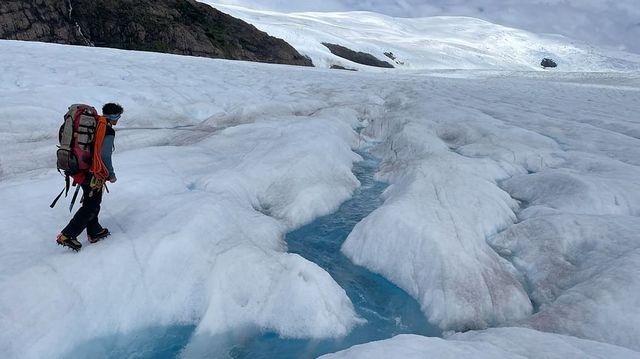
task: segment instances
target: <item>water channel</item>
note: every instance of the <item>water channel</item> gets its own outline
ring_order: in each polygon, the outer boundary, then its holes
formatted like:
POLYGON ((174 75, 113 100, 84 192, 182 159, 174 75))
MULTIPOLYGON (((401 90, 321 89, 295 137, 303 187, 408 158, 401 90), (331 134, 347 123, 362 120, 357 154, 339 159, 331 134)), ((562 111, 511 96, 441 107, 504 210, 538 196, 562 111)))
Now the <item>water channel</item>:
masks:
MULTIPOLYGON (((381 194, 386 187, 385 183, 375 181, 374 175, 379 162, 366 152, 360 152, 364 160, 354 164, 354 172, 361 184, 352 197, 341 205, 337 211, 287 234, 286 239, 289 252, 296 253, 324 268, 346 292, 360 317, 365 319, 366 323, 357 326, 345 337, 337 339, 288 339, 271 332, 257 332, 226 336, 203 341, 211 347, 197 356, 243 359, 275 358, 284 359, 315 358, 323 354, 334 352, 362 343, 390 338, 399 334, 409 333, 430 336, 441 336, 441 331, 428 323, 417 302, 405 292, 381 276, 355 265, 341 253, 339 248, 357 223, 382 204, 381 194)), ((160 358, 191 357, 193 352, 183 350, 191 340, 195 326, 174 326, 176 327, 148 329, 132 336, 119 335, 93 340, 80 346, 74 353, 91 353, 114 358, 160 358)))

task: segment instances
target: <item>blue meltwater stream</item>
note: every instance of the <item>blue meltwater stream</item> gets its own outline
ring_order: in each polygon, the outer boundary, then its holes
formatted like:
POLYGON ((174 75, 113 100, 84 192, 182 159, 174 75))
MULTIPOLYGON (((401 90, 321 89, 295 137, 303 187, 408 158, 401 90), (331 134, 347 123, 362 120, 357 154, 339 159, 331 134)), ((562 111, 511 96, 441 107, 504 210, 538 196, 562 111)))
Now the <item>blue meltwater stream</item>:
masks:
POLYGON ((344 241, 357 223, 382 204, 381 195, 387 185, 373 178, 379 162, 367 153, 360 153, 364 159, 354 165, 354 172, 361 183, 352 198, 342 204, 336 212, 317 219, 309 224, 289 233, 286 237, 289 252, 296 253, 317 264, 329 273, 338 284, 343 288, 354 305, 356 312, 367 322, 357 326, 345 337, 334 339, 288 339, 271 332, 256 332, 243 335, 231 335, 204 341, 210 347, 195 354, 189 350, 183 351, 189 342, 195 326, 188 326, 150 329, 125 338, 121 335, 98 339, 82 345, 74 350, 74 354, 104 354, 108 357, 165 358, 200 356, 243 359, 247 358, 315 358, 323 354, 335 352, 355 345, 408 333, 430 336, 441 336, 441 331, 428 323, 417 302, 405 292, 381 276, 354 264, 340 252, 340 248, 344 241), (96 346, 104 349, 96 351, 96 346))
POLYGON ((360 317, 364 318, 367 322, 354 328, 345 338, 324 340, 304 340, 284 339, 273 333, 263 333, 233 347, 229 353, 231 358, 314 358, 320 355, 341 350, 357 344, 389 338, 398 334, 409 333, 430 336, 441 336, 441 331, 436 327, 429 324, 415 299, 383 277, 353 263, 340 252, 341 246, 356 224, 382 204, 381 194, 387 186, 385 183, 374 181, 374 175, 379 162, 367 153, 359 153, 365 159, 355 164, 354 173, 361 183, 352 198, 342 204, 336 212, 317 219, 311 223, 287 234, 286 238, 289 252, 298 254, 324 268, 346 292, 360 317))

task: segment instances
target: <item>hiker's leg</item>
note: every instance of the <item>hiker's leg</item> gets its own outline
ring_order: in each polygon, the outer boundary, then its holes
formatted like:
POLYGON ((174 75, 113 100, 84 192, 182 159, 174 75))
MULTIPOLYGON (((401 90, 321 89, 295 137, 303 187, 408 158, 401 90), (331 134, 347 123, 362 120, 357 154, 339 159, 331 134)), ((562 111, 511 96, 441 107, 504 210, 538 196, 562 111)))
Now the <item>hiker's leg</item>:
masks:
POLYGON ((102 191, 100 191, 99 194, 93 194, 99 196, 98 200, 98 204, 95 209, 94 211, 94 215, 89 221, 87 225, 87 233, 90 237, 94 237, 96 234, 100 233, 103 229, 104 228, 100 225, 99 220, 100 205, 102 195, 102 191))
POLYGON ((91 211, 89 220, 87 224, 87 233, 90 237, 98 233, 103 229, 99 222, 99 218, 98 218, 100 210, 100 205, 102 200, 103 190, 95 190, 90 198, 92 211, 91 211))
POLYGON ((90 221, 94 219, 97 221, 97 212, 99 211, 99 207, 102 195, 101 191, 92 191, 89 184, 82 184, 83 195, 82 206, 78 210, 67 226, 62 231, 63 234, 68 237, 76 237, 86 228, 90 221), (95 192, 99 193, 97 196, 95 192))

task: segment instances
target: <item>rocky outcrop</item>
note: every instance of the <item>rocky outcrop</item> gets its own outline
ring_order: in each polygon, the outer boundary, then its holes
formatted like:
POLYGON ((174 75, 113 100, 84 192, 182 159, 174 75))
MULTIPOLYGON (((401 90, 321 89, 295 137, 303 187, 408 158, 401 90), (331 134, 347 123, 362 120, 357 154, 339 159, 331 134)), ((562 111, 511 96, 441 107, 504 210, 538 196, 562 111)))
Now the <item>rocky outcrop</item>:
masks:
POLYGON ((350 71, 357 71, 357 69, 349 68, 345 67, 341 65, 331 65, 330 68, 331 69, 345 70, 350 71))
POLYGON ((397 64, 400 65, 404 65, 404 62, 399 60, 393 53, 394 52, 384 52, 384 55, 391 59, 392 60, 397 64))
POLYGON ((4 39, 27 40, 82 45, 88 44, 80 34, 74 23, 70 21, 69 12, 69 5, 66 1, 40 0, 24 1, 4 0, 0 2, 0 38, 4 39))
POLYGON ((208 57, 311 66, 311 60, 303 56, 283 40, 275 38, 238 19, 225 14, 207 5, 191 0, 3 0, 0 4, 0 38, 8 39, 41 41, 79 45, 90 45, 131 50, 139 50, 208 57))
POLYGON ((328 43, 321 43, 328 48, 334 55, 344 58, 353 62, 365 65, 378 67, 389 68, 394 68, 394 66, 387 62, 378 59, 374 56, 370 54, 362 52, 357 52, 355 51, 340 45, 328 43))

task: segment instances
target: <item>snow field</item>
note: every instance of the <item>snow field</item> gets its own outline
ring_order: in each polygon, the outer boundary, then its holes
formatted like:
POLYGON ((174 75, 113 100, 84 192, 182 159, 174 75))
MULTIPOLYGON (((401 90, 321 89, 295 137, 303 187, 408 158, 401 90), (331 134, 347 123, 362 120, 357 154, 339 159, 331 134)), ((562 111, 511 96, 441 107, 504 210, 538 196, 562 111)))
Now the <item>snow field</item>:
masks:
POLYGON ((224 4, 243 6, 247 8, 287 12, 318 11, 322 12, 339 11, 370 11, 398 17, 466 16, 484 19, 492 22, 538 33, 555 33, 602 46, 623 49, 636 53, 640 52, 640 44, 636 41, 640 31, 637 20, 640 15, 640 7, 636 0, 619 0, 615 2, 604 0, 469 0, 462 1, 434 0, 427 2, 421 0, 371 0, 366 2, 350 0, 327 0, 296 2, 285 2, 278 0, 216 0, 224 4))

